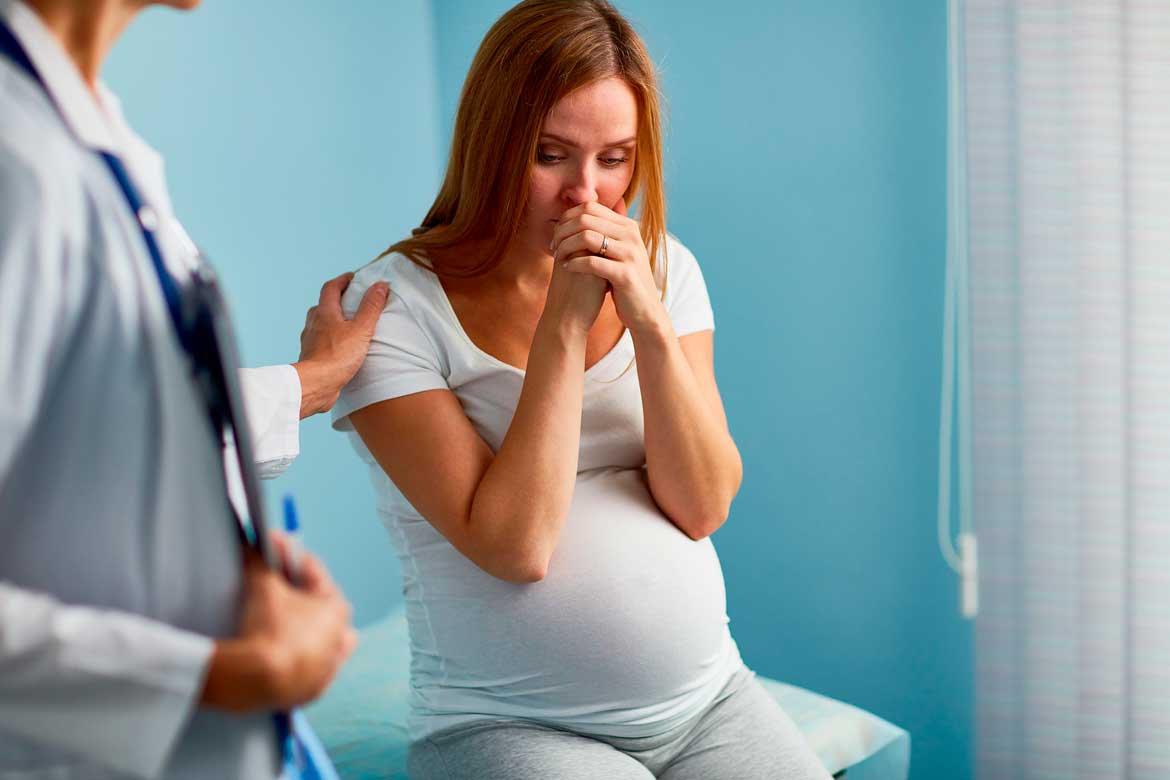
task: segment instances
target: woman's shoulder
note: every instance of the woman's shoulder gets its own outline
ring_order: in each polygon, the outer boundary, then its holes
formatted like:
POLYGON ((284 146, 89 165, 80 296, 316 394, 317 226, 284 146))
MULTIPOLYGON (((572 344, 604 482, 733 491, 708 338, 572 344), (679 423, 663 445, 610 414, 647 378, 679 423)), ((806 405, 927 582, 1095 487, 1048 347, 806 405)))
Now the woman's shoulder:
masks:
POLYGON ((692 251, 683 242, 679 237, 672 232, 667 231, 665 235, 664 250, 668 259, 668 262, 673 261, 680 264, 684 263, 697 264, 697 261, 692 251))
POLYGON ((693 252, 672 232, 667 232, 662 246, 658 253, 658 261, 655 268, 655 276, 661 290, 665 284, 665 290, 668 297, 678 288, 678 282, 691 280, 696 274, 700 274, 698 262, 693 252))
POLYGON ((660 289, 664 289, 664 303, 670 315, 676 331, 681 336, 692 332, 714 329, 714 318, 705 281, 695 256, 687 246, 672 233, 667 233, 662 255, 665 259, 658 270, 660 289))
POLYGON ((412 309, 429 299, 429 281, 426 277, 433 273, 420 266, 404 255, 397 252, 384 255, 359 268, 355 273, 347 288, 342 301, 343 310, 347 317, 352 317, 365 293, 370 287, 379 282, 386 282, 390 287, 391 300, 396 298, 412 309))
POLYGON ((366 291, 374 284, 385 281, 389 286, 389 299, 380 317, 375 336, 381 343, 431 353, 449 375, 451 366, 458 365, 464 348, 457 322, 450 311, 442 286, 431 270, 398 253, 392 253, 378 258, 357 271, 343 297, 343 311, 347 317, 352 317, 366 291))

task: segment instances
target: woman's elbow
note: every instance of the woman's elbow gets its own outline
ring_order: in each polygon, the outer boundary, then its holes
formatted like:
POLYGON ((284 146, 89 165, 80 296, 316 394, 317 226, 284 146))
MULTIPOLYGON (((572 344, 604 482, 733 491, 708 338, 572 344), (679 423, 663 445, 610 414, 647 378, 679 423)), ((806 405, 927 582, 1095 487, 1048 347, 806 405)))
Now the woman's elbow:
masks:
POLYGON ((514 569, 508 581, 518 584, 533 584, 541 581, 547 576, 548 568, 548 561, 531 561, 514 569))
POLYGON ((676 519, 676 523, 691 540, 698 541, 707 538, 717 531, 727 520, 730 508, 729 504, 721 504, 713 507, 706 508, 690 513, 685 517, 676 519))
POLYGON ((548 568, 548 559, 543 557, 511 555, 503 559, 494 561, 483 567, 486 572, 496 578, 515 584, 531 584, 539 582, 547 576, 548 568))
POLYGON ((702 499, 689 501, 685 509, 669 513, 673 522, 692 540, 699 541, 715 533, 728 519, 732 502, 737 494, 741 479, 742 472, 737 471, 722 489, 718 486, 711 486, 705 491, 702 499))
POLYGON ((541 539, 523 539, 498 539, 488 547, 478 564, 489 574, 499 579, 516 584, 531 584, 543 580, 547 574, 552 553, 551 547, 541 539))

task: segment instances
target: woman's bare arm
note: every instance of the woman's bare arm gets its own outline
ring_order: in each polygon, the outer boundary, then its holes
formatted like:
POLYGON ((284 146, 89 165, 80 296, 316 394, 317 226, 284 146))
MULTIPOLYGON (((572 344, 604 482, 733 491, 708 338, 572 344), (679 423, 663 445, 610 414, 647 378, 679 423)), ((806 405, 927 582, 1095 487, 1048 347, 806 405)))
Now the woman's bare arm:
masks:
POLYGON ((625 201, 620 199, 614 211, 597 202, 583 203, 564 212, 553 234, 556 258, 567 258, 565 266, 576 273, 606 279, 613 287, 616 307, 634 342, 644 415, 645 446, 649 487, 659 507, 675 525, 694 540, 713 533, 725 520, 742 478, 742 463, 729 431, 714 376, 712 331, 700 332, 677 337, 654 276, 638 222, 628 217, 625 201))
POLYGON ((492 576, 517 583, 543 579, 568 512, 576 477, 580 435, 586 339, 605 294, 604 282, 554 271, 549 297, 534 337, 520 398, 508 432, 494 455, 465 415, 456 396, 450 390, 432 390, 383 401, 350 414, 350 419, 369 451, 414 507, 465 556, 492 576))
POLYGON ((663 328, 634 335, 644 415, 647 473, 651 493, 663 512, 686 534, 696 540, 710 535, 724 523, 742 479, 742 464, 738 449, 732 440, 714 375, 712 331, 703 331, 677 338, 667 321, 663 328))

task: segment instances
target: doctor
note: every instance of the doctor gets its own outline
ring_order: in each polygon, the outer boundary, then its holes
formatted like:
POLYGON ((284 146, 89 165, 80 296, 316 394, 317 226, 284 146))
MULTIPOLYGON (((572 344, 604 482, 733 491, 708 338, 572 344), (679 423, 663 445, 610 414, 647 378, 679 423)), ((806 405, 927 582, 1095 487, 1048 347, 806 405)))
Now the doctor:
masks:
MULTIPOLYGON (((222 443, 208 424, 209 407, 192 377, 193 362, 167 282, 192 278, 195 250, 173 216, 159 156, 127 127, 114 96, 97 80, 102 61, 121 32, 148 0, 0 0, 0 308, 0 778, 274 778, 280 769, 274 711, 297 706, 319 696, 355 644, 348 605, 318 560, 305 559, 298 589, 242 551, 237 523, 228 505, 222 443), (122 170, 144 205, 134 209, 114 171, 122 170)), ((241 380, 261 472, 277 474, 297 455, 297 419, 328 408, 361 361, 387 290, 374 290, 353 322, 342 318, 338 302, 347 277, 328 282, 307 319, 298 364, 245 371, 241 380)), ((171 0, 165 4, 189 8, 199 0, 171 0)))

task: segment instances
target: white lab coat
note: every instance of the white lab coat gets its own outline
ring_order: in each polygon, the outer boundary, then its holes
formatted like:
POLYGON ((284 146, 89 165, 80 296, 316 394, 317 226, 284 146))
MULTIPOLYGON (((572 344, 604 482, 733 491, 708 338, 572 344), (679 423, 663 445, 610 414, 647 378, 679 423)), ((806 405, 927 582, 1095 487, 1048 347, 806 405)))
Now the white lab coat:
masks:
MULTIPOLYGON (((185 235, 174 219, 158 155, 128 129, 114 98, 103 86, 99 103, 36 15, 16 0, 0 0, 0 13, 22 43, 66 116, 63 122, 40 89, 4 57, 0 62, 0 778, 72 780, 136 777, 246 779, 274 777, 278 770, 274 723, 269 715, 234 717, 196 707, 214 638, 233 634, 240 587, 240 554, 215 438, 191 382, 149 256, 117 186, 93 149, 111 150, 122 158, 144 198, 163 217, 160 241, 167 264, 177 276, 187 273, 185 235)), ((244 371, 244 387, 263 473, 272 477, 296 457, 300 385, 291 366, 244 371)))

